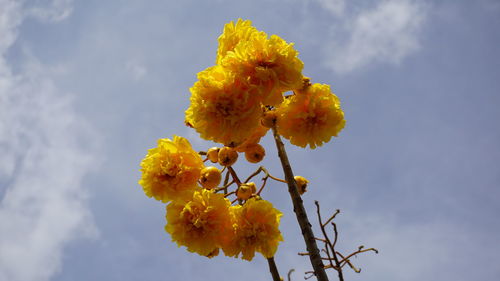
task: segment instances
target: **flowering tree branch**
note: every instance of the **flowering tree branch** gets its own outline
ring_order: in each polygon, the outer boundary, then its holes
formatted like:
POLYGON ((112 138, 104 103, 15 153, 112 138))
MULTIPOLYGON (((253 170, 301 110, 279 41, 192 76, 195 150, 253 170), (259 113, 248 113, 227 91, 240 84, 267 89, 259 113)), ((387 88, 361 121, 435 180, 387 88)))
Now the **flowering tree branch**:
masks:
POLYGON ((287 183, 289 193, 293 202, 294 210, 306 244, 306 247, 309 253, 310 260, 314 270, 314 274, 319 281, 327 281, 328 277, 325 271, 324 267, 315 238, 300 195, 296 184, 291 166, 286 153, 284 145, 277 131, 276 126, 273 126, 272 129, 279 156, 283 169, 287 183))
POLYGON ((185 124, 198 132, 203 139, 213 141, 221 145, 197 153, 186 138, 174 135, 173 140, 166 138, 158 140, 158 145, 150 149, 141 163, 141 178, 139 182, 146 195, 166 204, 166 221, 165 230, 179 246, 185 246, 187 250, 211 259, 221 253, 227 256, 251 261, 258 252, 267 259, 272 278, 276 281, 281 280, 274 258, 279 244, 283 239, 279 226, 282 213, 260 195, 269 179, 287 184, 293 206, 308 252, 302 254, 309 256, 313 269, 307 278, 315 277, 320 281, 328 281, 325 269, 332 268, 338 271, 339 279, 343 281, 342 268, 346 264, 359 273, 350 260, 353 256, 371 250, 360 247, 357 251, 345 256, 335 250, 338 235, 334 219, 338 211, 323 224, 317 203, 319 224, 324 238, 315 237, 301 198, 306 190, 308 180, 301 176, 294 176, 281 136, 288 140, 293 145, 313 149, 327 142, 344 128, 345 122, 339 99, 326 84, 313 83, 301 73, 304 66, 292 44, 275 35, 270 37, 264 32, 258 30, 247 20, 238 19, 225 25, 224 30, 218 40, 216 64, 198 73, 198 79, 191 88, 190 106, 185 112, 185 124), (271 128, 285 176, 284 180, 271 175, 262 165, 243 182, 233 167, 241 152, 248 163, 259 163, 265 156, 265 149, 259 142, 271 128), (330 223, 334 229, 334 241, 328 237, 325 228, 330 223), (260 174, 264 174, 258 190, 255 182, 249 181, 260 174), (319 251, 317 241, 324 243, 324 249, 319 251))

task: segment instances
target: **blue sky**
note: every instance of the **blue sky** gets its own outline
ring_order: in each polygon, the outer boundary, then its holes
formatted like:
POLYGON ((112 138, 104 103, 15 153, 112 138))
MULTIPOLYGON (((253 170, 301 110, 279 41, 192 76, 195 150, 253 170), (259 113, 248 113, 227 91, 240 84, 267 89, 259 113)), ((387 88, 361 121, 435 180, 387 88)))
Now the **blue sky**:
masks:
MULTIPOLYGON (((493 0, 467 1, 422 1, 400 0, 368 1, 322 0, 190 1, 0 0, 0 211, 0 281, 61 280, 270 280, 266 260, 258 255, 252 263, 220 256, 210 260, 177 247, 164 231, 164 205, 144 195, 138 183, 140 161, 159 137, 186 136, 198 151, 213 145, 198 138, 197 133, 183 125, 184 111, 189 105, 189 89, 196 79, 196 73, 214 64, 218 38, 225 23, 238 18, 251 19, 257 28, 294 43, 305 65, 304 73, 316 82, 329 84, 341 100, 348 124, 337 138, 315 150, 297 148, 286 143, 295 173, 311 179, 309 190, 303 200, 314 222, 314 200, 319 200, 325 214, 339 208, 340 249, 347 252, 362 244, 380 249, 380 255, 368 253, 354 260, 363 271, 359 275, 346 270, 348 280, 492 280, 499 277, 500 187, 500 47, 500 2, 493 0)), ((295 254, 305 250, 284 184, 268 185, 263 196, 284 212, 281 227, 285 239, 275 256, 281 275, 294 268, 293 280, 301 280, 310 266, 308 260, 295 254)), ((282 175, 273 143, 268 135, 263 141, 268 153, 264 165, 276 176, 282 175)), ((236 167, 242 175, 256 168, 239 162, 236 167)), ((330 272, 330 280, 336 280, 335 272, 330 272)))

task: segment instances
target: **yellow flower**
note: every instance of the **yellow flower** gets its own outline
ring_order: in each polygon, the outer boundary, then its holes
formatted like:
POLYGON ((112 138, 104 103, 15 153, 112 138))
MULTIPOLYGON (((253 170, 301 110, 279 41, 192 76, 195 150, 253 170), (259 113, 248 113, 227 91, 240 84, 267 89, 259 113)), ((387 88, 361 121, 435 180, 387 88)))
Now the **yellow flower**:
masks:
POLYGON ((193 150, 188 140, 182 137, 174 136, 173 141, 167 138, 158 140, 158 147, 149 150, 146 156, 141 163, 141 168, 142 176, 139 183, 148 197, 152 197, 163 202, 167 202, 190 193, 196 188, 196 183, 200 176, 200 172, 204 167, 203 162, 199 154, 193 150))
POLYGON ((224 198, 224 194, 218 194, 208 190, 203 189, 195 192, 189 200, 177 200, 170 203, 166 208, 166 217, 167 223, 164 229, 172 236, 172 241, 177 243, 178 246, 186 246, 188 251, 197 253, 204 256, 211 257, 217 255, 219 248, 225 246, 232 238, 233 230, 229 208, 231 204, 228 199, 224 198))
POLYGON ((251 25, 252 24, 250 20, 246 20, 238 19, 235 25, 231 20, 232 22, 225 24, 223 32, 218 39, 219 44, 217 52, 216 64, 221 64, 222 60, 228 51, 233 51, 235 47, 240 41, 244 41, 249 40, 252 34, 258 33, 258 30, 251 25))
POLYGON ((294 95, 287 99, 277 110, 278 115, 277 124, 279 134, 288 139, 293 144, 302 147, 308 146, 313 149, 330 140, 332 136, 337 136, 340 131, 344 128, 345 124, 344 114, 340 106, 340 101, 336 95, 331 92, 329 85, 319 84, 314 84, 300 91, 296 91, 294 95))
POLYGON ((264 32, 253 33, 248 40, 241 41, 235 46, 233 51, 228 52, 222 60, 221 65, 233 72, 242 77, 246 77, 251 84, 256 85, 261 89, 262 101, 264 105, 279 105, 283 100, 283 92, 300 88, 302 83, 302 76, 303 62, 297 57, 298 53, 293 47, 293 43, 288 43, 278 36, 273 34, 269 39, 264 32))
POLYGON ((246 260, 252 260, 256 252, 260 252, 264 257, 268 258, 273 257, 277 249, 279 242, 284 240, 278 227, 282 214, 279 210, 275 209, 270 202, 261 199, 251 198, 242 206, 239 205, 232 208, 234 219, 235 235, 233 240, 227 247, 223 248, 224 253, 229 256, 238 257, 241 252, 242 258, 246 260))
POLYGON ((260 123, 261 109, 259 91, 257 87, 249 85, 243 80, 220 66, 213 66, 199 73, 198 80, 190 90, 192 94, 190 99, 191 103, 189 108, 186 111, 186 125, 193 127, 204 139, 210 140, 230 146, 236 146, 246 139, 260 123))

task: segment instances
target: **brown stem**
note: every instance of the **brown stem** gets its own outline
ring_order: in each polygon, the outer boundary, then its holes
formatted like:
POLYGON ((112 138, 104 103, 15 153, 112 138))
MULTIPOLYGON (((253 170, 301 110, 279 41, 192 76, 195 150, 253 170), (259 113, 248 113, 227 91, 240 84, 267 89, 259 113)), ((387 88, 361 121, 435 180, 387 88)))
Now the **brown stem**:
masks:
POLYGON ((228 170, 231 174, 232 178, 233 176, 233 182, 234 180, 239 187, 241 185, 241 181, 232 167, 230 167, 229 165, 228 170))
POLYGON ((269 269, 271 273, 273 280, 274 281, 279 281, 281 280, 276 264, 273 257, 267 259, 269 267, 269 269))
POLYGON ((291 274, 296 270, 294 269, 290 269, 287 275, 288 279, 288 281, 291 281, 291 274))
POLYGON ((334 239, 334 243, 332 244, 326 233, 322 220, 320 212, 320 206, 318 201, 314 201, 317 208, 317 214, 320 227, 323 234, 327 242, 326 243, 325 248, 326 248, 330 247, 335 264, 336 268, 337 268, 338 276, 340 281, 344 281, 342 269, 340 266, 340 263, 337 256, 336 252, 334 248, 335 245, 337 240, 338 234, 335 223, 331 222, 334 227, 335 236, 334 239))
POLYGON ((345 257, 341 257, 343 258, 340 262, 341 264, 348 261, 351 257, 364 252, 373 251, 376 253, 378 253, 378 250, 374 248, 371 248, 367 249, 360 250, 362 249, 360 249, 352 253, 345 257))
MULTIPOLYGON (((361 269, 356 268, 350 261, 350 260, 345 258, 341 253, 337 252, 337 253, 341 258, 345 259, 345 261, 344 265, 347 264, 357 273, 360 273, 361 271, 361 269)), ((342 266, 343 268, 343 265, 342 266)))
POLYGON ((296 216, 303 235, 306 246, 313 269, 318 281, 327 281, 328 277, 325 271, 323 263, 315 239, 310 222, 309 221, 300 195, 294 177, 285 149, 284 145, 277 131, 276 126, 273 126, 272 129, 279 156, 288 186, 288 190, 292 200, 296 216))

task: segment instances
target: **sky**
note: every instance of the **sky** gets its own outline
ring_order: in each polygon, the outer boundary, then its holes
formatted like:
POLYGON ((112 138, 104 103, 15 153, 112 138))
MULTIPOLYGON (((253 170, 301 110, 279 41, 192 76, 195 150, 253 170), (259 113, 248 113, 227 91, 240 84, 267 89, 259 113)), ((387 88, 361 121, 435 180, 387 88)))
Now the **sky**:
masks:
MULTIPOLYGON (((379 249, 380 254, 366 253, 352 260, 362 270, 359 275, 346 268, 346 280, 414 281, 419 280, 494 280, 500 278, 500 203, 500 30, 500 2, 496 0, 460 1, 453 0, 433 1, 391 0, 369 1, 317 0, 194 1, 0 0, 0 281, 169 280, 270 280, 266 259, 259 255, 251 262, 220 256, 209 259, 177 247, 165 231, 165 205, 145 195, 137 182, 140 177, 140 161, 159 138, 187 137, 196 150, 205 150, 215 144, 200 139, 197 133, 183 124, 185 110, 189 104, 189 90, 199 72, 214 64, 218 38, 225 23, 241 18, 251 20, 256 28, 294 43, 304 64, 304 74, 317 83, 327 83, 341 100, 347 124, 339 136, 316 150, 302 149, 285 142, 294 172, 311 180, 303 200, 317 234, 314 200, 319 200, 325 216, 338 209, 339 250, 347 253, 362 245, 379 249)), ((296 255, 305 249, 285 185, 274 183, 268 185, 262 195, 284 213, 280 228, 285 239, 274 256, 282 277, 293 268, 292 280, 301 280, 310 268, 309 259, 296 255)), ((268 134, 262 142, 268 153, 263 163, 274 176, 283 177, 272 138, 268 134)), ((249 174, 259 166, 239 162, 234 166, 240 174, 249 174)), ((336 280, 336 272, 328 271, 331 280, 336 280)))

